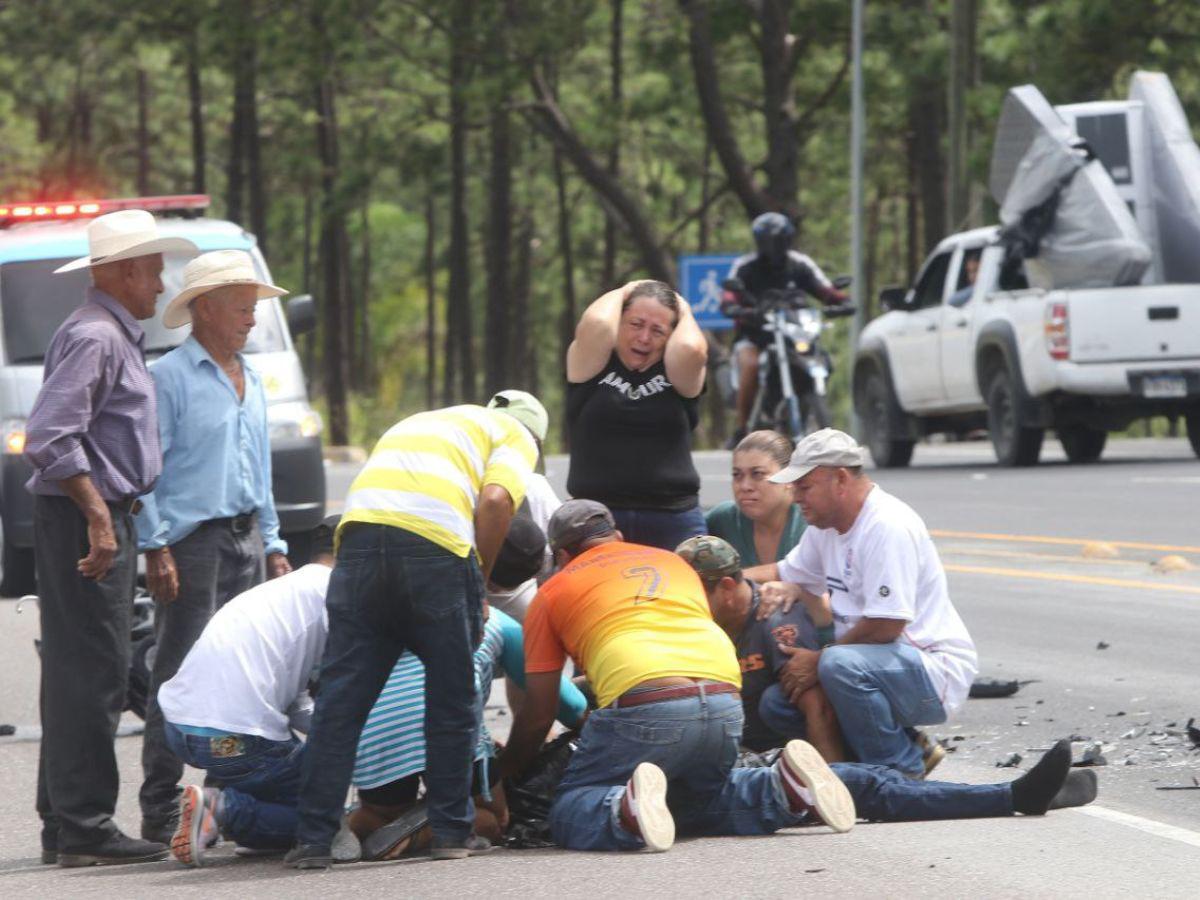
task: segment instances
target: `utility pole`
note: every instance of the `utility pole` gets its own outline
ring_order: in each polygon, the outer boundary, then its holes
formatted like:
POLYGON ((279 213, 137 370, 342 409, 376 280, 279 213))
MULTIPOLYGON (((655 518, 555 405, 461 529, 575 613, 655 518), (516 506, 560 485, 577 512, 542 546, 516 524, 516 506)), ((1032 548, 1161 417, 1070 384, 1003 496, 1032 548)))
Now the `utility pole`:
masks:
MULTIPOLYGON (((853 360, 866 309, 863 234, 864 193, 863 188, 863 167, 865 136, 865 117, 863 83, 863 64, 864 0, 853 0, 852 23, 852 108, 850 161, 851 179, 851 264, 853 281, 851 295, 856 308, 852 321, 850 344, 850 359, 853 360)), ((854 406, 853 368, 851 362, 850 377, 851 404, 850 409, 850 431, 857 437, 860 431, 860 425, 854 406)))

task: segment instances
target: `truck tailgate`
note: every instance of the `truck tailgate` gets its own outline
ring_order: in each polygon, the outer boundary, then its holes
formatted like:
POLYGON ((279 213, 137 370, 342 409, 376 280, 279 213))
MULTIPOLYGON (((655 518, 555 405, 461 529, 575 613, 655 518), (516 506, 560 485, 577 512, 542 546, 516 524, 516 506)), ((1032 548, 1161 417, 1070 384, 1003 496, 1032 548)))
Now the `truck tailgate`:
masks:
POLYGON ((1070 359, 1077 363, 1124 362, 1150 364, 1200 358, 1200 284, 1177 284, 1068 291, 1067 295, 1070 359))

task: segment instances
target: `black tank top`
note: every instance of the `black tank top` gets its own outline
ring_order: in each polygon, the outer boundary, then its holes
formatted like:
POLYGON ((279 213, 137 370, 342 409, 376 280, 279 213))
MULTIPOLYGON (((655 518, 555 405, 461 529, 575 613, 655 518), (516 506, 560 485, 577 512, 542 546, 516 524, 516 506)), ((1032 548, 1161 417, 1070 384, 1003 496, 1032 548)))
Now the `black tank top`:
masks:
POLYGON ((642 373, 626 369, 615 352, 599 374, 587 382, 567 385, 567 414, 571 451, 567 487, 571 497, 593 499, 613 508, 679 511, 694 508, 698 503, 699 477, 691 458, 692 432, 698 421, 698 400, 681 397, 668 381, 662 360, 642 373))

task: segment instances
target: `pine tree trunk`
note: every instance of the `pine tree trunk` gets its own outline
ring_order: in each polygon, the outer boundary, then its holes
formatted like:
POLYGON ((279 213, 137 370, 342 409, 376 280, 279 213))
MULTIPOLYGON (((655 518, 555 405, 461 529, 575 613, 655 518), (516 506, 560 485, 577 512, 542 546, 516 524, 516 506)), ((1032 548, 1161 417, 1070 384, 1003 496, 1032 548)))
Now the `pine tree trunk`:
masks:
MULTIPOLYGON (((560 340, 559 365, 554 368, 555 373, 564 373, 567 350, 572 341, 576 324, 576 298, 573 271, 574 267, 570 213, 566 192, 566 181, 562 153, 556 144, 553 150, 553 157, 558 213, 558 244, 563 276, 563 309, 560 321, 560 340)), ((565 452, 569 447, 569 433, 565 412, 561 419, 562 448, 565 452)))
POLYGON ((515 268, 512 281, 511 318, 509 357, 512 363, 508 377, 502 387, 516 386, 536 394, 538 387, 538 354, 530 339, 530 297, 532 282, 533 226, 530 210, 524 210, 521 215, 516 232, 515 268))
MULTIPOLYGON (((624 0, 612 0, 612 13, 610 37, 610 100, 612 111, 613 134, 607 161, 608 171, 613 178, 619 180, 623 89, 623 14, 624 0)), ((606 210, 605 221, 603 266, 601 289, 606 290, 614 288, 617 246, 617 220, 611 211, 606 210)))
POLYGON ((759 5, 759 44, 764 90, 764 113, 767 147, 767 192, 774 207, 798 219, 799 209, 797 172, 799 152, 796 114, 792 97, 792 74, 794 70, 790 55, 795 37, 789 33, 788 4, 785 0, 763 0, 759 5))
POLYGON ((458 0, 454 3, 450 53, 450 137, 451 163, 449 277, 447 345, 452 354, 447 360, 450 378, 457 376, 457 383, 450 382, 447 402, 475 400, 475 362, 472 350, 472 326, 470 305, 469 236, 466 202, 467 102, 465 97, 469 48, 466 43, 471 14, 469 0, 458 0))
POLYGON ((139 196, 150 196, 150 140, 148 120, 149 91, 147 74, 144 68, 138 67, 136 74, 137 130, 137 191, 139 196))
POLYGON ((226 191, 226 217, 237 224, 245 224, 243 199, 245 193, 244 164, 245 126, 240 98, 243 89, 243 65, 236 57, 233 64, 234 93, 233 113, 231 118, 227 168, 226 191))
POLYGON ((269 259, 269 251, 266 188, 262 166, 261 139, 258 117, 257 92, 257 34, 255 30, 253 4, 247 1, 246 15, 248 32, 246 36, 244 48, 244 75, 240 100, 243 106, 244 144, 248 189, 250 230, 255 234, 260 251, 269 259))
POLYGON ((202 194, 206 192, 206 145, 205 141, 203 100, 200 70, 199 40, 197 27, 193 26, 188 36, 187 49, 187 78, 188 84, 193 168, 192 183, 193 193, 202 194))
MULTIPOLYGON (((342 268, 343 257, 341 248, 343 231, 337 194, 338 158, 336 113, 333 86, 327 74, 316 86, 315 97, 317 150, 321 165, 321 218, 318 263, 322 274, 323 296, 323 355, 324 385, 329 417, 330 442, 335 445, 347 444, 349 435, 347 401, 348 366, 347 335, 345 328, 344 278, 342 268)), ((319 12, 313 25, 321 32, 319 12)))
POLYGON ((426 227, 424 257, 424 267, 426 295, 426 407, 430 409, 435 408, 436 360, 436 280, 435 205, 434 192, 431 185, 426 197, 425 212, 425 223, 426 227))
POLYGON ((489 152, 488 221, 485 260, 487 280, 486 300, 485 373, 485 393, 489 396, 506 387, 510 380, 510 355, 513 324, 510 319, 511 305, 511 197, 512 193, 511 154, 511 133, 508 111, 498 103, 493 109, 489 121, 489 152))

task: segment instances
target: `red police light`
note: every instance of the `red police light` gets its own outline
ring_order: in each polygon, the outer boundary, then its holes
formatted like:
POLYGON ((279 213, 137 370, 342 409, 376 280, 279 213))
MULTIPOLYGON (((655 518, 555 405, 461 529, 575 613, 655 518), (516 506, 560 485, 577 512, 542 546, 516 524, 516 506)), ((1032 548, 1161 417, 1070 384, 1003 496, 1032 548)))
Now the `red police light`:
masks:
POLYGON ((203 210, 210 205, 209 195, 189 194, 130 198, 93 200, 68 200, 22 204, 0 204, 0 224, 15 219, 64 220, 89 217, 125 209, 140 209, 157 213, 203 210))

